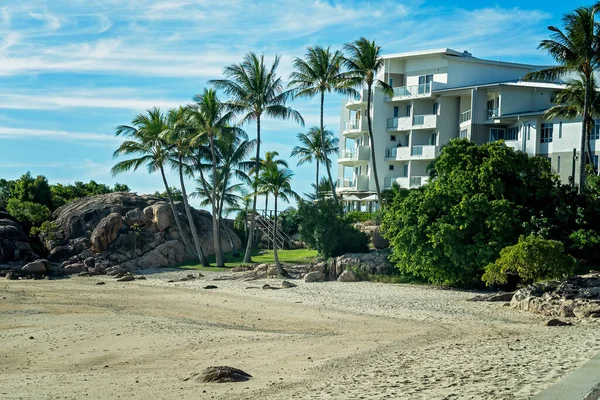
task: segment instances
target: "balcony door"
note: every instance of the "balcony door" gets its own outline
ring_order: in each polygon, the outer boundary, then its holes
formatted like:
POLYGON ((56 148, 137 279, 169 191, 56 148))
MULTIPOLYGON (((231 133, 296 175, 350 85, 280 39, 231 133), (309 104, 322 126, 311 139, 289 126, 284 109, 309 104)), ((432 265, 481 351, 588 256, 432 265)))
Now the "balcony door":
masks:
POLYGON ((419 84, 418 91, 419 94, 429 93, 431 90, 431 83, 433 80, 433 75, 431 74, 429 75, 425 75, 419 76, 418 81, 419 84))

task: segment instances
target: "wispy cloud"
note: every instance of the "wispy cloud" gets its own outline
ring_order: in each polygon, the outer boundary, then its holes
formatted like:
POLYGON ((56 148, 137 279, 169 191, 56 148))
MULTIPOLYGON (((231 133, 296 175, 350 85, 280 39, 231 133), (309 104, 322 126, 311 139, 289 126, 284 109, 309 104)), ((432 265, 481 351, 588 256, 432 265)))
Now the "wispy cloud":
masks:
POLYGON ((22 128, 4 127, 0 126, 0 139, 17 139, 34 138, 56 140, 60 140, 99 142, 110 142, 114 143, 123 139, 106 134, 81 132, 72 132, 61 130, 37 129, 22 128))

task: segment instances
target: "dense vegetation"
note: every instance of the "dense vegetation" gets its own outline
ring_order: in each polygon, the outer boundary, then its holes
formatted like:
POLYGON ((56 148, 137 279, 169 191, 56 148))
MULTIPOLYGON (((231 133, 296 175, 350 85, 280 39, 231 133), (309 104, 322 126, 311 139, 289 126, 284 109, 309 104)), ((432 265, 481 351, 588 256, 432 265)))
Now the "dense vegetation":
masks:
POLYGON ((45 176, 39 175, 35 178, 28 172, 15 180, 0 179, 0 208, 4 208, 16 219, 21 222, 29 229, 36 231, 49 219, 52 212, 60 206, 77 199, 90 196, 115 192, 129 192, 129 186, 117 183, 111 188, 104 184, 100 184, 92 180, 87 183, 77 181, 73 184, 50 184, 45 176))
MULTIPOLYGON (((577 258, 581 270, 594 264, 600 238, 600 230, 592 223, 600 218, 599 193, 591 188, 580 195, 572 186, 562 184, 551 171, 549 162, 544 157, 531 157, 507 147, 500 141, 479 146, 465 139, 450 141, 430 167, 431 182, 420 189, 398 192, 383 214, 383 229, 393 248, 392 258, 400 271, 426 279, 431 283, 458 286, 480 286, 486 266, 495 264, 504 248, 517 244, 522 235, 557 241, 564 245, 567 253, 577 258)), ((524 282, 531 276, 509 268, 503 268, 505 273, 518 273, 524 282)), ((554 273, 541 273, 536 279, 555 277, 554 273)), ((515 251, 528 251, 524 244, 517 247, 515 251)), ((506 281, 496 278, 487 279, 487 283, 506 281)), ((521 258, 528 260, 530 255, 522 253, 521 258)), ((532 265, 523 268, 538 268, 532 265)), ((504 265, 501 259, 497 265, 504 265)))

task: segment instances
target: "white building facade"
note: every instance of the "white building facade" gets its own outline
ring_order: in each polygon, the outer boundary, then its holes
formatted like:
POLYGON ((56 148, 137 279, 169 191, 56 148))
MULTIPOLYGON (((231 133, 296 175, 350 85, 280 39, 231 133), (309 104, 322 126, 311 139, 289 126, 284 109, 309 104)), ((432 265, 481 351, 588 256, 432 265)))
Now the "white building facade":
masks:
MULTIPOLYGON (((338 161, 338 180, 336 189, 347 209, 372 210, 377 208, 375 183, 373 175, 370 146, 374 146, 381 190, 390 188, 394 182, 405 188, 418 187, 428 182, 427 167, 439 154, 441 148, 453 138, 466 138, 478 144, 503 139, 507 145, 533 156, 544 156, 550 159, 553 171, 566 183, 575 171, 575 183, 578 179, 579 161, 574 158, 574 148, 578 153, 581 135, 581 121, 544 120, 544 114, 553 104, 554 97, 564 86, 560 84, 521 81, 525 74, 544 67, 479 59, 466 52, 443 49, 385 56, 385 67, 377 77, 393 87, 394 95, 387 98, 379 88, 374 90, 370 112, 372 120, 374 143, 369 142, 366 114, 366 89, 360 93, 360 97, 343 102, 341 111, 340 150, 338 161)), ((595 142, 600 140, 600 123, 591 140, 596 166, 599 160, 595 142)))

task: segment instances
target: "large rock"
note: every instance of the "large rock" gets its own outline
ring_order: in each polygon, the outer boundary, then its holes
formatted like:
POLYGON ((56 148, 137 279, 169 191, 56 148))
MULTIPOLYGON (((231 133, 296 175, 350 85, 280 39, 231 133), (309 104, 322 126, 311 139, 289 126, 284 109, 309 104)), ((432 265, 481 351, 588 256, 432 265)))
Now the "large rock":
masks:
POLYGON ((328 260, 315 265, 313 269, 323 272, 326 276, 328 280, 335 281, 345 270, 355 270, 368 275, 380 275, 389 273, 393 267, 388 258, 389 253, 387 250, 383 251, 374 250, 367 253, 349 253, 328 260))
POLYGON ((346 270, 342 272, 342 274, 336 279, 340 282, 356 282, 360 281, 359 277, 352 271, 350 270, 346 270))
POLYGON ((304 277, 304 281, 307 282, 322 282, 326 280, 326 278, 325 274, 319 271, 314 271, 307 273, 304 277))
POLYGON ((600 317, 600 272, 592 272, 585 275, 576 276, 564 281, 554 281, 537 283, 518 290, 511 299, 511 307, 521 310, 533 312, 554 317, 562 317, 595 318, 600 317))
POLYGON ((90 238, 91 246, 91 250, 96 253, 100 253, 108 248, 108 247, 116 238, 123 223, 123 219, 119 213, 112 213, 101 220, 92 233, 90 238))
POLYGON ((28 235, 24 231, 22 225, 6 212, 0 209, 0 263, 7 263, 15 261, 25 261, 33 258, 37 258, 32 249, 30 244, 28 235))
POLYGON ((237 368, 226 366, 207 367, 201 374, 196 375, 196 380, 207 383, 242 382, 247 381, 253 377, 249 374, 237 368))
MULTIPOLYGON (((113 193, 104 195, 94 196, 80 199, 62 206, 53 213, 53 218, 58 226, 55 240, 45 243, 50 261, 63 264, 65 273, 81 272, 100 273, 119 265, 122 270, 133 271, 137 269, 169 266, 196 259, 195 251, 184 246, 181 233, 177 229, 171 208, 167 200, 156 196, 141 196, 131 193, 113 193)), ((208 255, 214 254, 211 216, 207 211, 191 209, 195 226, 204 253, 208 255)), ((180 220, 184 234, 192 244, 192 237, 187 217, 182 203, 175 203, 176 217, 180 220)), ((236 248, 241 248, 241 241, 227 223, 223 229, 228 229, 236 248)), ((222 246, 225 253, 232 250, 228 235, 223 235, 222 246)))
POLYGON ((46 266, 48 262, 45 260, 40 259, 27 264, 22 268, 22 272, 25 274, 44 274, 48 271, 46 266))
POLYGON ((355 228, 367 234, 371 242, 372 246, 376 249, 380 250, 385 249, 389 247, 389 241, 383 237, 381 233, 380 226, 371 221, 367 221, 354 224, 354 228, 355 228))

